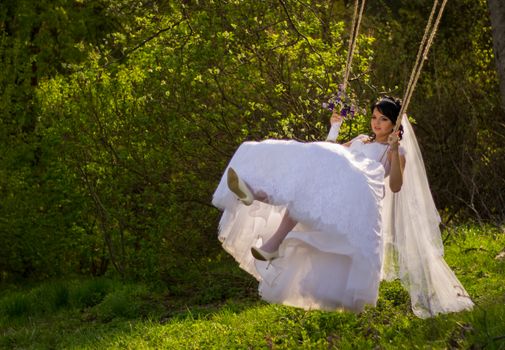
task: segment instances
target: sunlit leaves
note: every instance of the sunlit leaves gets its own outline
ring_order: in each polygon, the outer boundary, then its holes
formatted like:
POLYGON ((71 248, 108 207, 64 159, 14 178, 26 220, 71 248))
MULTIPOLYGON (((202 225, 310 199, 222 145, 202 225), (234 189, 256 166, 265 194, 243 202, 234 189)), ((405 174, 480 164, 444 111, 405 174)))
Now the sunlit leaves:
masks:
MULTIPOLYGON (((31 4, 28 0, 12 1, 0 9, 1 20, 9 19, 12 35, 3 32, 0 43, 1 71, 0 190, 6 199, 0 211, 9 214, 2 227, 10 227, 20 237, 9 241, 18 250, 11 266, 34 270, 18 257, 26 255, 40 266, 57 260, 57 253, 47 254, 43 264, 36 256, 45 252, 23 244, 24 233, 32 223, 42 223, 29 233, 56 238, 71 232, 75 254, 67 253, 69 263, 61 269, 82 266, 88 272, 115 260, 127 272, 153 276, 168 272, 191 242, 198 253, 215 245, 215 222, 218 212, 209 207, 212 192, 235 148, 245 140, 259 140, 270 137, 311 141, 324 139, 328 126, 329 113, 320 105, 336 92, 343 75, 348 46, 351 10, 341 2, 314 1, 310 2, 284 1, 285 8, 277 1, 198 1, 180 2, 119 0, 112 2, 81 1, 31 4)), ((476 159, 488 166, 503 153, 497 130, 481 128, 477 121, 487 118, 494 96, 491 92, 496 81, 489 41, 489 29, 481 19, 461 18, 443 25, 433 51, 433 61, 428 61, 417 91, 419 98, 411 104, 423 132, 434 136, 422 146, 438 154, 460 154, 448 150, 448 145, 474 139, 481 149, 476 159), (438 114, 454 122, 456 114, 470 117, 472 127, 459 128, 457 123, 425 123, 438 114), (466 54, 465 60, 454 61, 455 54, 466 54), (450 99, 458 95, 458 104, 450 99), (465 29, 459 22, 469 23, 465 29)), ((401 96, 417 46, 424 7, 411 2, 395 8, 369 3, 351 70, 349 95, 363 108, 382 91, 401 96)), ((341 127, 342 140, 368 131, 368 108, 341 127)), ((463 13, 465 3, 482 6, 466 0, 459 0, 452 11, 463 13)), ((455 168, 453 163, 442 160, 442 171, 455 168)), ((452 177, 439 176, 445 187, 452 177)), ((480 170, 465 162, 471 172, 480 170)))

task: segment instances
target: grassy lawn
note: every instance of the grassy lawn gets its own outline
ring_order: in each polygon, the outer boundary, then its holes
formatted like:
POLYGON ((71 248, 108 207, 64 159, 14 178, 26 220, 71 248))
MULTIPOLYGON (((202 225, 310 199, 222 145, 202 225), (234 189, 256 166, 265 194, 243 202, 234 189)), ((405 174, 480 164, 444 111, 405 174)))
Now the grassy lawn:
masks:
POLYGON ((11 349, 205 349, 252 348, 257 349, 400 348, 465 348, 505 349, 505 259, 494 258, 505 248, 505 233, 495 228, 468 226, 446 231, 446 260, 456 273, 476 304, 474 311, 446 315, 424 320, 415 317, 410 310, 409 297, 398 282, 382 283, 378 307, 368 309, 360 315, 344 312, 306 311, 289 307, 267 304, 257 299, 255 281, 235 266, 231 259, 224 258, 219 262, 208 262, 205 268, 190 268, 177 279, 162 286, 147 285, 134 282, 123 282, 110 278, 84 279, 68 279, 39 283, 31 286, 5 285, 0 287, 0 348, 11 349))

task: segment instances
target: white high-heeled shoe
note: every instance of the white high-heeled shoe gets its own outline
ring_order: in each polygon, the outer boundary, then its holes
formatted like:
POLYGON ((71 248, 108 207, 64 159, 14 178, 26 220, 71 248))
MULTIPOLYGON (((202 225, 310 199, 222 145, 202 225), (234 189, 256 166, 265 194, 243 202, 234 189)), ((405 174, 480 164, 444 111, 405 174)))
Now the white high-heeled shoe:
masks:
POLYGON ((269 261, 269 262, 279 257, 279 251, 277 250, 273 252, 267 252, 257 247, 252 247, 251 249, 251 253, 255 259, 263 261, 269 261))
POLYGON ((238 198, 241 201, 246 205, 251 205, 254 200, 254 195, 248 187, 240 178, 234 170, 234 169, 230 167, 227 173, 227 183, 229 188, 238 198))

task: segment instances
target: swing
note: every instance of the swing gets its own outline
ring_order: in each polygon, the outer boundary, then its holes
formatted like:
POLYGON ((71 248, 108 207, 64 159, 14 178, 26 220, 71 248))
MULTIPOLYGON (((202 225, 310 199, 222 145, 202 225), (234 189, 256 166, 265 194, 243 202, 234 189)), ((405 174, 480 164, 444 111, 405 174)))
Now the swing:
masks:
MULTIPOLYGON (((428 56, 429 51, 440 23, 441 18, 448 0, 443 0, 439 7, 439 0, 435 0, 428 20, 422 40, 419 47, 415 63, 412 69, 409 81, 406 88, 400 113, 393 132, 397 132, 402 122, 403 115, 406 114, 414 90, 422 70, 424 63, 428 56)), ((327 103, 323 103, 323 107, 332 111, 338 105, 342 106, 339 111, 344 118, 348 116, 353 117, 355 112, 355 107, 351 104, 350 106, 343 103, 342 99, 346 97, 346 91, 348 84, 354 54, 366 0, 359 1, 355 0, 348 53, 342 82, 339 86, 339 91, 327 103)))
MULTIPOLYGON (((270 140, 242 142, 227 166, 235 169, 251 191, 258 190, 267 194, 267 201, 257 198, 251 203, 238 200, 224 174, 213 196, 212 204, 223 211, 219 226, 219 237, 224 249, 234 257, 243 269, 259 280, 259 294, 265 301, 299 307, 309 310, 315 309, 333 311, 339 309, 361 312, 365 305, 376 305, 380 281, 399 278, 409 292, 414 313, 420 317, 429 317, 437 314, 471 309, 474 305, 465 290, 443 258, 443 247, 440 237, 439 218, 430 190, 417 141, 407 118, 403 118, 406 165, 402 190, 395 194, 387 192, 389 186, 384 186, 385 168, 377 155, 385 149, 380 143, 368 143, 353 151, 343 146, 324 142, 303 143, 291 140, 270 140), (255 259, 251 253, 251 248, 260 247, 274 235, 288 212, 291 219, 298 223, 283 239, 276 252, 276 257, 266 261, 255 259)), ((405 114, 411 96, 434 36, 447 0, 444 0, 437 16, 432 12, 405 95, 405 103, 401 113, 405 114)), ((354 12, 353 29, 343 82, 336 97, 341 98, 347 86, 364 4, 356 0, 354 12)))
MULTIPOLYGON (((424 318, 447 312, 455 312, 473 308, 473 303, 465 290, 443 258, 443 245, 439 228, 440 218, 431 194, 421 153, 411 126, 406 115, 410 101, 441 20, 447 1, 435 0, 418 51, 403 98, 403 102, 393 132, 397 132, 403 124, 406 136, 403 142, 407 152, 407 164, 404 176, 404 190, 394 194, 386 187, 386 195, 383 202, 382 217, 383 222, 382 235, 384 242, 384 258, 381 275, 381 279, 386 280, 400 279, 410 295, 413 312, 418 316, 424 318)), ((344 93, 347 85, 365 0, 362 1, 358 17, 356 18, 359 0, 356 0, 348 56, 340 94, 344 93)))

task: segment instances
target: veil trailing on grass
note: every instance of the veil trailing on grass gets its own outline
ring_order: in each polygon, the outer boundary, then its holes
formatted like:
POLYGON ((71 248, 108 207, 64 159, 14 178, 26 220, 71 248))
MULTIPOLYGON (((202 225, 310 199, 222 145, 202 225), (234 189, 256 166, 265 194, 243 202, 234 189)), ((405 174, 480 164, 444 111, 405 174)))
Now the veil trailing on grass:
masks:
POLYGON ((406 151, 406 162, 402 190, 397 193, 392 193, 387 185, 382 211, 384 246, 384 260, 382 274, 382 278, 389 280, 399 277, 410 294, 413 312, 419 317, 424 318, 433 316, 439 313, 456 312, 472 308, 473 304, 467 293, 453 272, 443 258, 443 247, 439 225, 441 221, 431 194, 421 153, 413 130, 408 118, 404 116, 402 122, 404 133, 402 144, 406 151))

